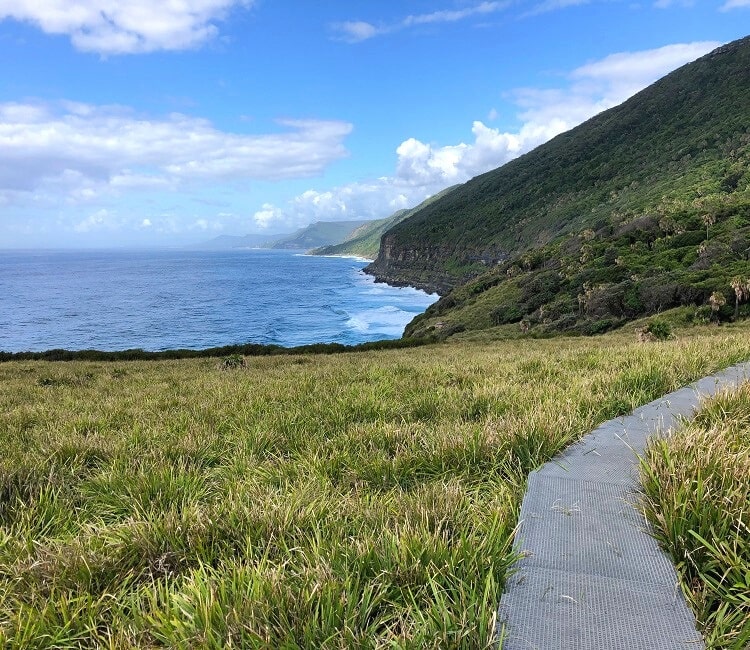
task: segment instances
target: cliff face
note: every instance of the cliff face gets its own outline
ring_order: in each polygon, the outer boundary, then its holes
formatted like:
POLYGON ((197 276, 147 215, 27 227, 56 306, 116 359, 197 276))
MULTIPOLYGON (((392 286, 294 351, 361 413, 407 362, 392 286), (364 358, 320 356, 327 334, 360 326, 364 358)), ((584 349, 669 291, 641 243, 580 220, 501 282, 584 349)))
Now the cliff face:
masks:
POLYGON ((736 190, 736 172, 728 170, 745 150, 750 101, 750 37, 732 43, 674 72, 628 100, 496 170, 481 175, 420 210, 384 234, 377 259, 366 270, 380 280, 448 292, 503 262, 545 247, 568 236, 590 230, 596 233, 643 215, 656 215, 657 220, 671 210, 668 201, 693 201, 722 187, 736 190), (708 186, 707 178, 717 179, 718 187, 708 186))
POLYGON ((426 291, 442 295, 451 289, 450 277, 440 271, 439 265, 431 263, 431 260, 442 260, 448 251, 437 248, 406 247, 397 245, 395 237, 386 233, 382 238, 379 252, 377 258, 364 270, 368 273, 375 276, 376 281, 383 282, 396 286, 413 286, 426 291))
POLYGON ((456 274, 471 276, 479 274, 507 259, 508 255, 503 251, 495 249, 469 249, 461 251, 462 255, 458 256, 454 247, 442 245, 403 246, 395 234, 388 232, 382 237, 378 256, 364 271, 375 276, 376 280, 397 286, 413 286, 429 292, 444 295, 456 285, 456 274))

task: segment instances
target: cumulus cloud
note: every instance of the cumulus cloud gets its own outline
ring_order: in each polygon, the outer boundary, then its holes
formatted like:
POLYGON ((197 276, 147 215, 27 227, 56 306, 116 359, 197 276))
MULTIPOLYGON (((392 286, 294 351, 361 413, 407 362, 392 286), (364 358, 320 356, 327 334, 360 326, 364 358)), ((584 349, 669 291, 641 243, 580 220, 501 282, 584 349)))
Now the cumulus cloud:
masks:
POLYGON ((391 180, 401 188, 408 187, 428 190, 428 195, 452 184, 464 182, 475 176, 495 168, 532 149, 569 128, 569 124, 565 120, 554 117, 544 122, 526 121, 517 131, 504 131, 498 128, 493 128, 478 120, 473 123, 471 128, 472 140, 454 145, 439 146, 412 138, 405 141, 396 149, 397 159, 395 176, 391 180))
POLYGON ((744 8, 750 8, 750 0, 726 0, 728 1, 720 8, 724 11, 728 11, 733 9, 744 8))
POLYGON ((262 229, 267 229, 272 224, 283 224, 286 220, 286 215, 280 209, 269 203, 264 203, 260 210, 256 211, 253 216, 253 220, 258 227, 262 229))
POLYGON ((358 43, 378 36, 400 31, 417 26, 445 23, 452 23, 464 20, 471 17, 486 15, 497 12, 509 6, 510 2, 486 1, 476 5, 457 10, 439 10, 425 14, 409 15, 396 22, 377 25, 363 21, 347 21, 335 23, 331 26, 339 40, 350 43, 358 43))
MULTIPOLYGON (((647 51, 617 53, 579 67, 566 75, 565 83, 556 88, 526 88, 514 90, 512 97, 518 109, 519 126, 515 129, 493 128, 478 120, 471 125, 471 139, 457 144, 440 145, 409 138, 396 147, 395 174, 367 183, 355 183, 324 192, 308 191, 290 201, 282 207, 267 205, 256 216, 256 223, 265 227, 275 224, 300 226, 314 221, 383 217, 403 207, 410 207, 447 186, 462 182, 504 164, 604 110, 620 103, 668 72, 718 47, 716 41, 671 45, 647 51)), ((498 112, 493 110, 489 115, 495 119, 498 112)))
POLYGON ((177 1, 129 0, 125 2, 120 0, 0 0, 0 19, 11 19, 31 23, 46 33, 68 35, 76 49, 106 54, 144 53, 159 50, 179 50, 197 47, 214 37, 218 32, 215 22, 222 20, 233 7, 250 7, 254 0, 181 0, 177 1))
POLYGON ((331 163, 348 155, 343 142, 352 129, 352 124, 336 121, 304 120, 280 120, 281 132, 250 135, 220 131, 206 120, 174 113, 162 119, 148 119, 123 108, 66 103, 58 105, 0 103, 0 197, 16 197, 20 194, 47 194, 75 201, 91 199, 103 192, 120 192, 133 190, 176 189, 188 181, 276 180, 311 177, 319 174, 331 163))
POLYGON ((86 233, 106 227, 112 228, 114 224, 112 222, 112 216, 109 211, 105 209, 101 209, 90 215, 86 218, 75 224, 73 228, 75 232, 82 233, 86 233))

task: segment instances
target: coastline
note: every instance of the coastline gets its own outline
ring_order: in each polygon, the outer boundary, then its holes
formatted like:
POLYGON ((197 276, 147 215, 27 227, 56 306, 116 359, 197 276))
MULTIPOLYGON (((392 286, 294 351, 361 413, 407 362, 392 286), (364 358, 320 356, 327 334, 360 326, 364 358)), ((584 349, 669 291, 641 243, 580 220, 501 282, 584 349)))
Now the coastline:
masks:
POLYGON ((308 251, 301 254, 305 256, 324 258, 329 258, 350 259, 361 262, 371 263, 375 261, 374 259, 356 255, 344 254, 327 254, 323 255, 312 253, 308 251))
POLYGON ((377 259, 362 269, 364 273, 373 277, 376 283, 381 283, 392 287, 401 288, 409 287, 421 291, 430 295, 444 296, 452 289, 449 285, 436 282, 421 282, 417 280, 402 278, 395 275, 384 273, 376 267, 377 259))
POLYGON ((367 263, 367 266, 362 269, 365 274, 374 278, 375 283, 387 285, 394 288, 409 288, 424 292, 429 295, 435 295, 442 297, 449 290, 435 283, 417 283, 407 280, 401 280, 383 275, 379 275, 378 272, 370 268, 377 260, 377 258, 370 258, 356 255, 346 254, 329 254, 321 255, 309 252, 299 254, 299 255, 314 257, 328 258, 351 259, 358 262, 367 263))

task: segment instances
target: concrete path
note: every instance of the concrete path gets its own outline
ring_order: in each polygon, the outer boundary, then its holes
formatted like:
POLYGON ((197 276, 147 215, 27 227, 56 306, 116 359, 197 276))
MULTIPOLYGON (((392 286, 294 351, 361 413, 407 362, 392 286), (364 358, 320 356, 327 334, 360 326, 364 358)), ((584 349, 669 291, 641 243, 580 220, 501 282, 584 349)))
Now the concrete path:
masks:
POLYGON ((523 554, 501 600, 498 621, 498 636, 504 633, 503 650, 699 650, 705 645, 695 626, 695 620, 678 587, 675 568, 648 532, 648 524, 637 508, 640 486, 636 454, 642 454, 650 434, 672 428, 681 417, 690 418, 703 399, 723 389, 733 387, 750 377, 750 363, 743 363, 701 380, 635 410, 631 415, 606 422, 531 475, 521 509, 516 546, 523 554))

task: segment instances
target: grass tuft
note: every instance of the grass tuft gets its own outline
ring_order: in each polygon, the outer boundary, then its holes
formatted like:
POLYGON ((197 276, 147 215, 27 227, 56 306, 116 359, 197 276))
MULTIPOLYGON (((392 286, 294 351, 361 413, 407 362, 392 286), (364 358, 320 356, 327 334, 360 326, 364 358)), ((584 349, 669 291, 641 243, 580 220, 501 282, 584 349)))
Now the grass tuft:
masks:
POLYGON ((750 481, 750 383, 745 383, 737 391, 722 394, 706 403, 693 421, 672 434, 668 439, 659 439, 649 445, 641 468, 647 497, 646 513, 655 528, 657 537, 674 559, 686 594, 695 611, 709 648, 728 648, 746 650, 750 645, 750 481))

